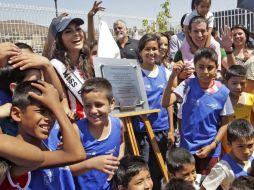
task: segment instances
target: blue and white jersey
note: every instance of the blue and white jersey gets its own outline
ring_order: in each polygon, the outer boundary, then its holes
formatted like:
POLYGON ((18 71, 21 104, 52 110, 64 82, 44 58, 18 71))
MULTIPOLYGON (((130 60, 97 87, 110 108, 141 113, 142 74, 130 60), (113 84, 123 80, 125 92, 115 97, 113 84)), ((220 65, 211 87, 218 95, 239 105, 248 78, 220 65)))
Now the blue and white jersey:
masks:
POLYGON ((42 169, 36 170, 31 172, 31 180, 28 188, 26 189, 29 190, 75 190, 75 186, 72 174, 68 166, 64 167, 62 167, 46 169, 42 169))
MULTIPOLYGON (((227 162, 229 164, 235 175, 235 178, 237 178, 241 176, 246 176, 250 175, 248 173, 248 168, 244 168, 244 167, 239 165, 229 154, 225 154, 222 158, 221 160, 223 160, 227 162)), ((249 159, 246 165, 251 164, 251 163, 254 159, 254 158, 253 154, 249 159)))
MULTIPOLYGON (((98 156, 105 155, 112 155, 118 158, 119 154, 121 141, 121 124, 119 118, 109 117, 110 124, 110 131, 108 135, 103 139, 98 140, 94 138, 91 134, 89 130, 89 121, 85 118, 77 122, 80 132, 80 138, 87 155, 87 159, 98 156)), ((103 190, 110 189, 110 185, 107 180, 109 175, 103 172, 93 169, 81 175, 74 177, 75 184, 77 190, 103 190)))
MULTIPOLYGON (((147 115, 152 127, 153 131, 156 132, 166 130, 170 129, 169 128, 169 123, 167 109, 161 106, 161 101, 164 90, 167 84, 167 79, 168 77, 166 72, 166 68, 163 66, 156 66, 156 70, 158 73, 154 74, 156 75, 151 77, 151 76, 143 70, 142 71, 143 79, 148 101, 149 107, 149 109, 160 109, 160 112, 156 113, 149 114, 147 115)), ((134 130, 137 132, 145 132, 146 130, 144 124, 140 118, 139 117, 135 117, 134 119, 133 117, 133 122, 134 130)))
POLYGON ((210 173, 206 177, 202 184, 205 188, 205 189, 214 190, 220 189, 227 190, 229 189, 233 181, 238 177, 243 176, 247 176, 249 173, 251 169, 251 164, 254 159, 254 153, 253 153, 248 160, 244 165, 242 165, 236 162, 229 154, 225 154, 219 162, 212 168, 210 173))
MULTIPOLYGON (((0 127, 4 134, 7 134, 12 136, 16 136, 18 131, 18 126, 16 122, 12 121, 10 117, 5 118, 1 119, 0 120, 0 127)), ((11 103, 12 101, 12 97, 11 93, 3 89, 0 89, 0 106, 1 106, 7 103, 11 103)))
MULTIPOLYGON (((195 77, 186 80, 173 91, 183 100, 182 105, 182 123, 180 133, 181 136, 180 141, 180 146, 188 150, 194 155, 199 149, 212 143, 216 136, 220 127, 221 127, 220 122, 222 116, 232 115, 234 113, 232 105, 229 96, 229 90, 222 84, 218 81, 215 81, 213 86, 211 88, 204 90, 200 87, 198 79, 195 77)), ((208 156, 212 157, 219 157, 221 150, 221 145, 218 145, 214 151, 208 156)))

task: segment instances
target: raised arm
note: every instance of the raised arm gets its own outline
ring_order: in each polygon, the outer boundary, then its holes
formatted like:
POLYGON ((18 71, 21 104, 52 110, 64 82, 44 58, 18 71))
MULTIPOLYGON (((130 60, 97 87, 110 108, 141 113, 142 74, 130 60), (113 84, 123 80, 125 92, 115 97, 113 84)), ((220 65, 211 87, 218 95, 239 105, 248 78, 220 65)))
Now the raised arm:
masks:
POLYGON ((27 172, 33 170, 37 168, 42 164, 44 160, 44 156, 42 151, 37 147, 33 145, 23 141, 19 140, 18 138, 3 134, 0 134, 0 154, 2 158, 4 158, 12 163, 11 167, 10 172, 13 177, 17 177, 22 175, 27 172))
POLYGON ((162 106, 167 108, 168 107, 172 105, 177 99, 177 95, 173 92, 174 88, 177 83, 177 77, 180 72, 184 69, 184 65, 182 61, 178 61, 180 62, 175 63, 173 67, 173 69, 168 81, 165 89, 163 95, 161 105, 162 103, 162 106))
POLYGON ((88 40, 89 44, 97 39, 95 39, 96 34, 95 36, 94 20, 94 15, 99 11, 104 11, 105 9, 106 8, 102 7, 101 6, 102 1, 96 2, 98 1, 95 1, 91 10, 89 11, 88 16, 88 40))
POLYGON ((14 56, 10 58, 9 63, 13 65, 14 67, 18 67, 22 70, 31 69, 29 68, 39 69, 42 71, 44 80, 48 83, 53 84, 53 86, 57 89, 60 96, 61 101, 66 114, 73 120, 75 118, 73 114, 70 110, 65 89, 60 80, 53 66, 46 57, 38 55, 34 53, 30 53, 22 52, 22 54, 17 55, 19 56, 14 56))
POLYGON ((35 146, 26 142, 19 140, 18 138, 3 134, 1 134, 0 137, 0 153, 1 157, 6 159, 17 165, 26 167, 30 167, 37 166, 43 162, 44 158, 43 154, 41 150, 35 146))
POLYGON ((16 56, 11 57, 8 63, 11 64, 12 64, 12 66, 16 68, 20 68, 20 70, 24 70, 32 68, 35 69, 40 69, 43 73, 43 77, 46 82, 52 84, 57 89, 59 94, 60 94, 60 99, 62 100, 64 96, 63 97, 64 94, 62 86, 60 81, 52 65, 46 57, 33 53, 27 52, 29 53, 23 52, 22 53, 16 56))
POLYGON ((67 116, 62 108, 57 91, 53 86, 43 81, 39 81, 39 84, 35 83, 32 83, 33 86, 39 89, 42 93, 42 95, 38 95, 34 93, 29 93, 30 96, 43 104, 52 111, 56 118, 59 124, 62 136, 63 145, 61 150, 53 151, 44 151, 45 160, 40 167, 54 167, 78 162, 84 160, 86 155, 84 149, 76 132, 67 116))
POLYGON ((233 52, 233 41, 231 29, 229 26, 225 26, 225 27, 221 29, 221 46, 224 48, 227 55, 227 65, 222 65, 227 69, 231 66, 235 64, 236 64, 236 62, 233 52))

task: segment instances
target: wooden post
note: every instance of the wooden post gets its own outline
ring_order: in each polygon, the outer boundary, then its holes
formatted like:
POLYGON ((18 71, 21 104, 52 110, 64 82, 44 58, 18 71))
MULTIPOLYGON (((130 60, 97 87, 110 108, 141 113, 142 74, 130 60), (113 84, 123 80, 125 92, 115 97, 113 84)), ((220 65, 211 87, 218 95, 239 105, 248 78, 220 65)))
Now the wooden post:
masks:
POLYGON ((134 155, 140 155, 139 152, 138 147, 133 129, 133 126, 131 122, 131 117, 138 116, 140 116, 144 123, 154 152, 159 165, 162 172, 164 178, 167 183, 169 180, 167 169, 161 153, 158 146, 156 139, 149 120, 147 116, 147 114, 156 113, 160 111, 159 109, 155 109, 153 110, 146 110, 130 112, 114 114, 111 115, 117 117, 124 119, 123 120, 124 122, 126 127, 128 136, 130 140, 132 151, 134 155))

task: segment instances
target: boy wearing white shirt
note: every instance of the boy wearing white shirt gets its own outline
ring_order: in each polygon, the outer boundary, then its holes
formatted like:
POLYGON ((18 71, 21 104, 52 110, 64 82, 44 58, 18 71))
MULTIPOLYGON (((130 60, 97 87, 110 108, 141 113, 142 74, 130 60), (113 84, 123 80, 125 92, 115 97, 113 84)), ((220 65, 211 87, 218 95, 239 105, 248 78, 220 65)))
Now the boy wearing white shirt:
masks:
POLYGON ((222 158, 212 169, 209 175, 205 179, 202 185, 201 189, 214 190, 220 186, 223 190, 229 190, 230 186, 234 179, 241 176, 245 176, 249 175, 251 168, 251 163, 254 159, 253 149, 254 141, 254 129, 252 125, 246 120, 242 119, 237 119, 232 122, 228 127, 227 131, 228 143, 231 148, 231 152, 229 154, 225 154, 222 158))

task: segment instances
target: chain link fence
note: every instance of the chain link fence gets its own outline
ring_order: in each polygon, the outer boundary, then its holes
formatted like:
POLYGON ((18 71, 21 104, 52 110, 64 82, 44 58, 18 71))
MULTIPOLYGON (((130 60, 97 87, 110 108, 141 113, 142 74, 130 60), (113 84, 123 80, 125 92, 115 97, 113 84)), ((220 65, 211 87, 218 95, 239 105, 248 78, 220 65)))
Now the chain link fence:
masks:
MULTIPOLYGON (((35 52, 40 53, 42 52, 43 46, 47 35, 48 27, 51 21, 55 16, 55 9, 47 7, 42 7, 27 5, 8 3, 0 3, 0 43, 5 42, 23 42, 31 45, 35 52)), ((132 34, 134 28, 138 28, 139 36, 142 36, 144 32, 144 29, 142 25, 142 20, 147 18, 131 16, 120 15, 116 15, 104 13, 100 13, 94 17, 95 28, 98 34, 98 30, 99 20, 101 19, 107 22, 110 29, 113 33, 113 22, 119 19, 124 20, 127 24, 128 29, 130 34, 132 34)), ((65 9, 59 9, 58 12, 61 13, 65 12, 70 14, 73 17, 79 17, 84 19, 85 23, 82 27, 87 32, 87 13, 80 11, 71 10, 65 9)), ((150 22, 153 19, 149 19, 150 22)))
MULTIPOLYGON (((40 53, 42 52, 43 46, 47 35, 48 27, 51 21, 55 16, 55 9, 48 7, 42 7, 27 5, 8 3, 0 3, 0 42, 23 42, 28 44, 32 46, 35 52, 40 53)), ((245 10, 237 9, 232 10, 228 10, 224 11, 214 12, 216 28, 220 29, 222 26, 227 25, 232 26, 236 24, 244 24, 252 33, 254 30, 254 13, 245 10)), ((138 36, 141 37, 145 33, 145 29, 142 24, 142 22, 145 18, 133 16, 119 15, 110 14, 103 12, 95 16, 94 20, 96 31, 98 32, 99 19, 101 19, 107 22, 110 29, 113 33, 113 22, 120 18, 126 22, 129 31, 129 35, 133 35, 134 28, 136 28, 138 32, 138 36)), ((175 33, 181 30, 180 23, 180 18, 184 13, 179 12, 179 15, 172 15, 172 17, 169 21, 169 30, 175 31, 175 33)), ((71 16, 83 18, 85 20, 85 24, 82 26, 85 31, 87 31, 87 14, 81 11, 64 9, 59 9, 58 13, 68 12, 71 16)), ((149 18, 149 22, 153 22, 153 19, 149 18)))

